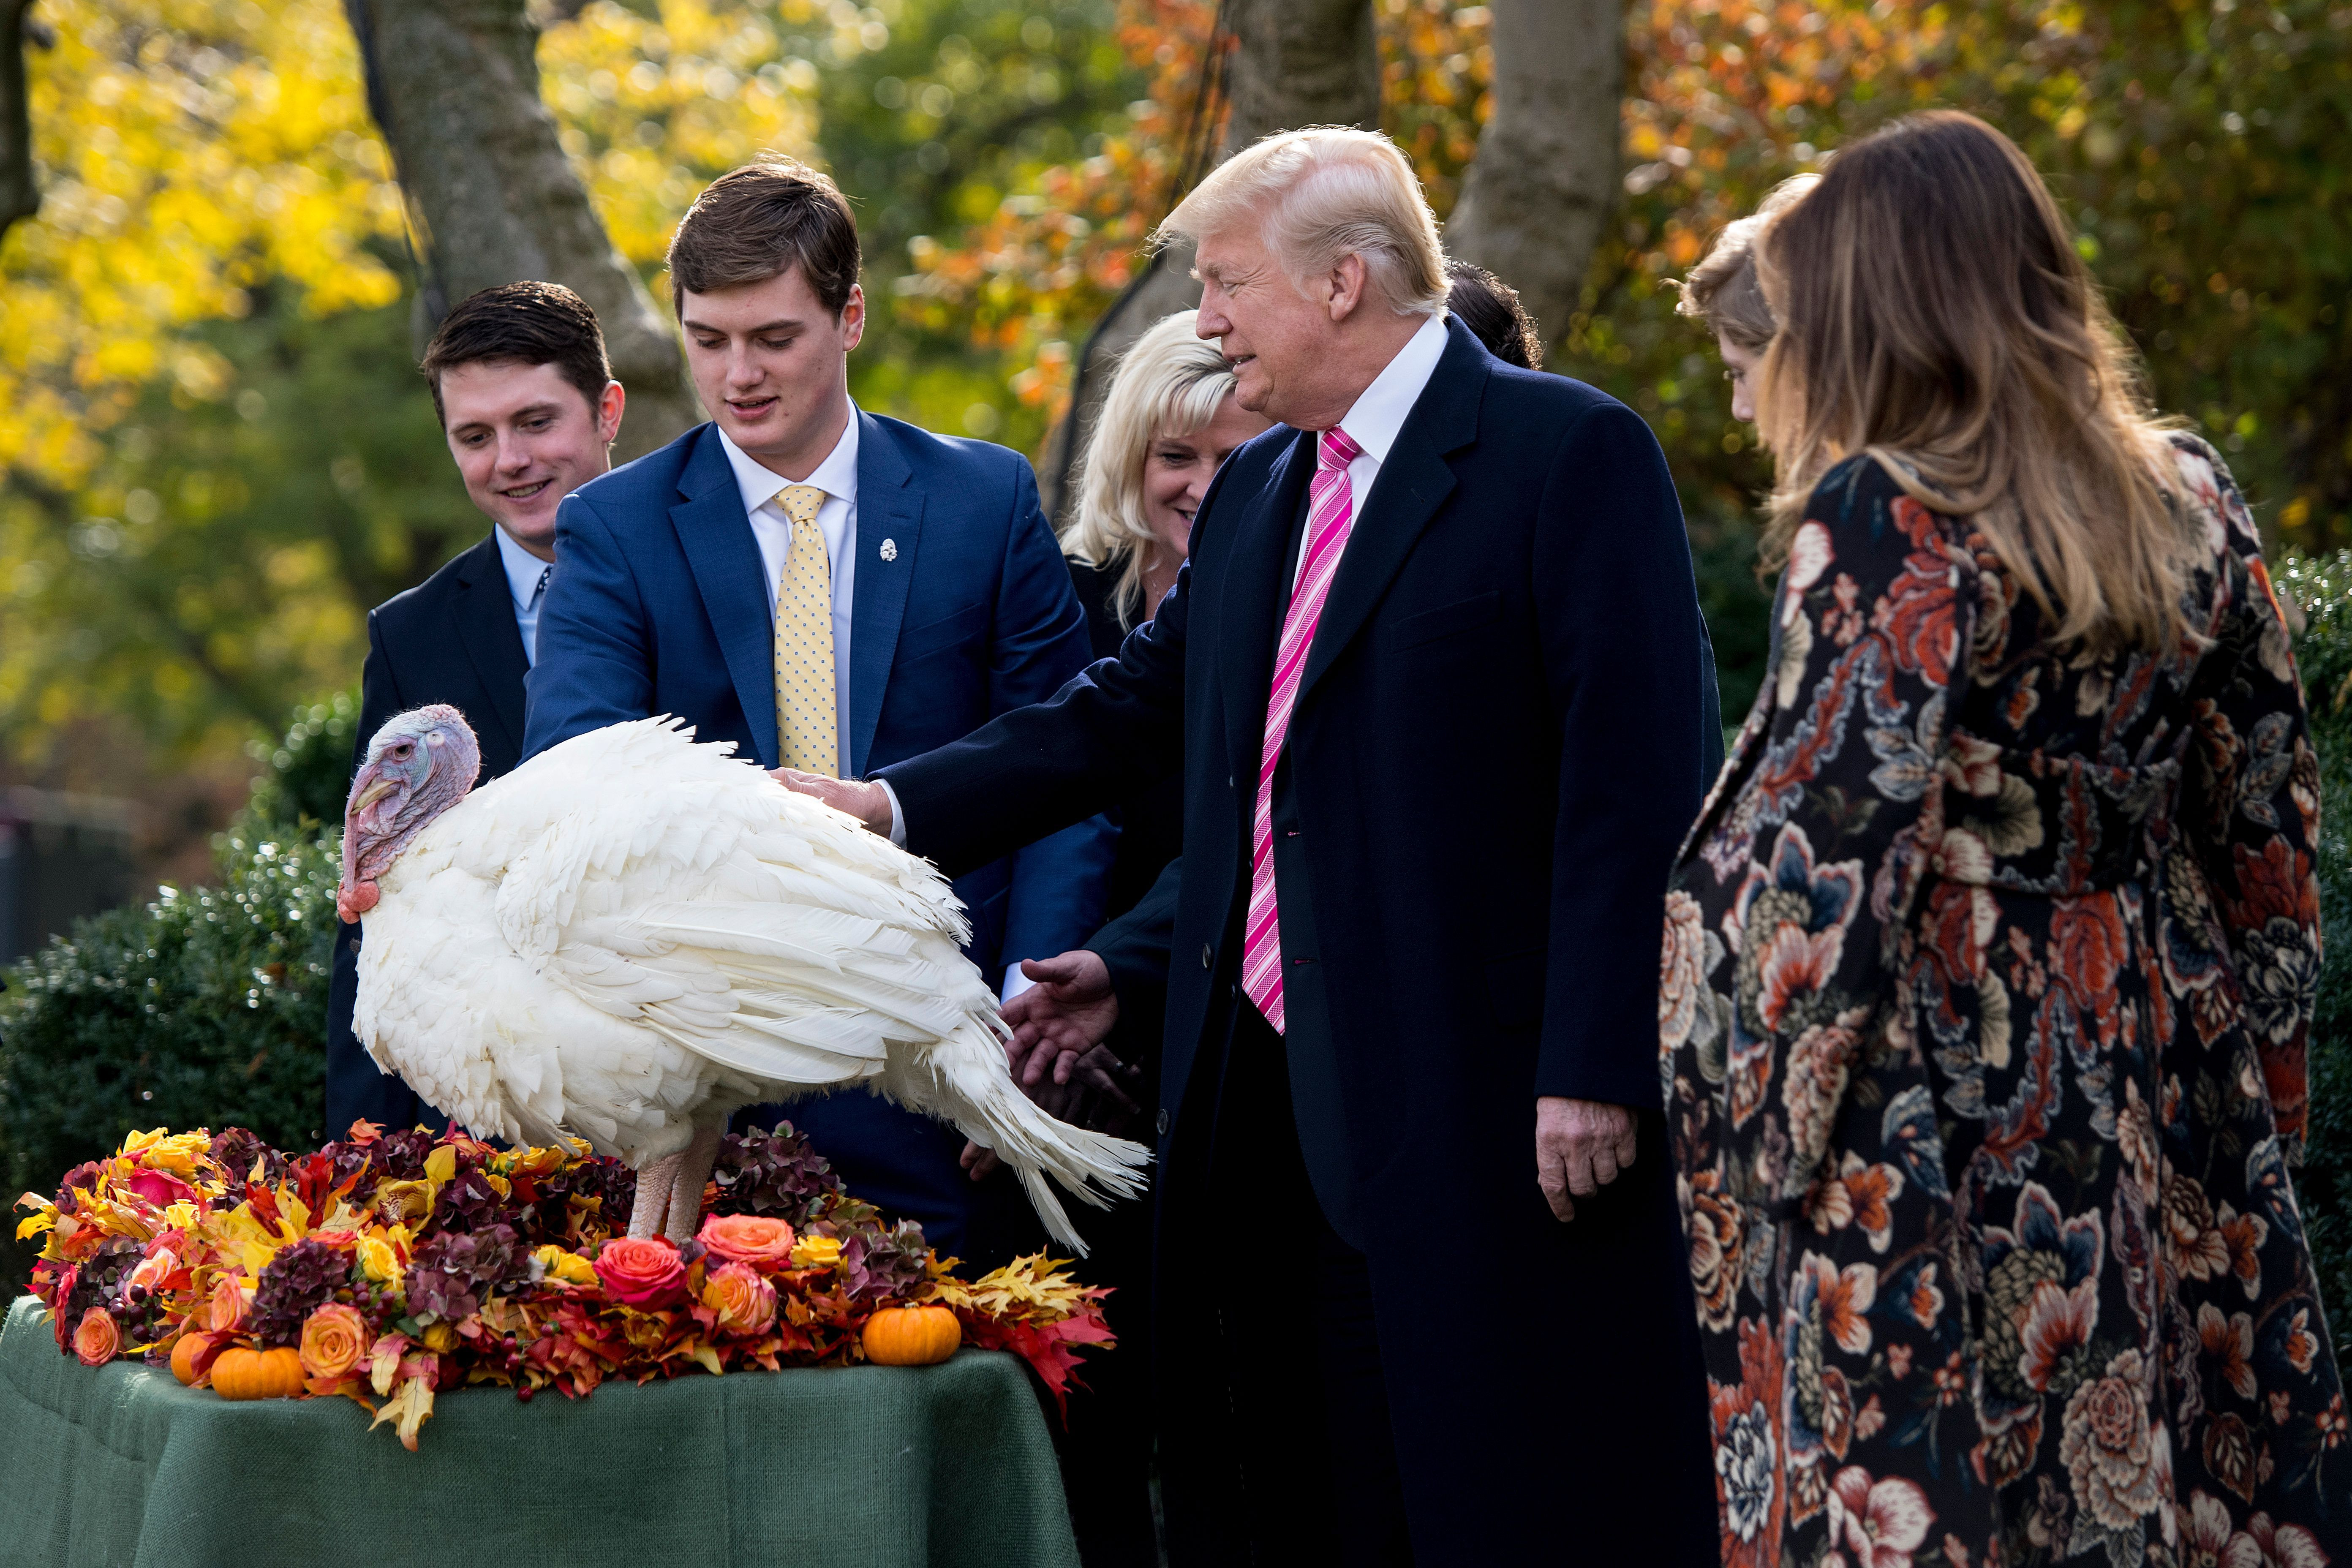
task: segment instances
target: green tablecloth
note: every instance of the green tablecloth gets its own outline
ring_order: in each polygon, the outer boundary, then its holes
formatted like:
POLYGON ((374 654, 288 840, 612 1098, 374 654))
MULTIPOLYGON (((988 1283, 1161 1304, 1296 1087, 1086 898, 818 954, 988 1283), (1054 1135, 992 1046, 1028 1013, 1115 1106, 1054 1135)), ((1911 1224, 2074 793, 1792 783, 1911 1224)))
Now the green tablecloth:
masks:
POLYGON ((772 1564, 778 1568, 890 1568, 917 1563, 1077 1568, 1045 1420, 1017 1361, 968 1350, 942 1367, 827 1369, 689 1376, 644 1386, 610 1383, 582 1402, 547 1392, 523 1405, 507 1389, 476 1388, 442 1394, 413 1455, 347 1399, 229 1403, 131 1363, 92 1370, 60 1353, 36 1299, 19 1298, 0 1333, 0 1563, 123 1565, 418 1564, 772 1564))

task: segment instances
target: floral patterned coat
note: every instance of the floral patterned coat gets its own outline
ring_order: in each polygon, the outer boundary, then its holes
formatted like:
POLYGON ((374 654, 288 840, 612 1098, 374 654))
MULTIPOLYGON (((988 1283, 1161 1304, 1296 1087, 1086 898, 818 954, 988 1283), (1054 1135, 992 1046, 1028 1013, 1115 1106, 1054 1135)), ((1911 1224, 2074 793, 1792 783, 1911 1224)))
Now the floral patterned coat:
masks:
POLYGON ((1711 1392, 1723 1559, 1734 1567, 2088 1563, 2309 1567, 2352 1553, 2352 1465, 2344 1401, 2291 1181, 2305 1119, 2305 1043, 2318 970, 2316 770, 2289 645, 2248 511, 2214 452, 2178 436, 2175 500, 2201 523, 2209 550, 2186 606, 2199 634, 2163 657, 2053 651, 2035 605, 1968 524, 1925 509, 1868 458, 1840 465, 1815 489, 1781 584, 1768 682, 1671 879, 1662 975, 1662 1072, 1711 1392))

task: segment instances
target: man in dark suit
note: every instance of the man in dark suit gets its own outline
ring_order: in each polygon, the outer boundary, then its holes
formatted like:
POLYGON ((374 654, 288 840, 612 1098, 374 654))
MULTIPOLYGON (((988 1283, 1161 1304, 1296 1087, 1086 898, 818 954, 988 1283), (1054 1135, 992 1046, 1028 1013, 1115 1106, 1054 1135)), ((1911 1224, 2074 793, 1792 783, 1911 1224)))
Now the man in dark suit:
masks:
MULTIPOLYGON (((1324 129, 1267 138, 1213 172, 1168 221, 1198 246, 1202 333, 1220 337, 1244 404, 1284 423, 1230 458, 1198 516, 1188 568, 1151 624, 1055 698, 863 783, 795 781, 954 871, 1181 767, 1186 787, 1182 867, 1170 944, 1160 1121, 1162 1468, 1171 1557, 1181 1563, 1713 1563, 1717 1546, 1706 1396, 1659 1110, 1656 994, 1664 876, 1701 796, 1701 621, 1675 492, 1655 440, 1633 413, 1580 383, 1503 366, 1444 314, 1443 251, 1410 164, 1384 137, 1324 129)), ((1067 984, 1115 1006, 1108 963, 1067 984)))
MULTIPOLYGON (((490 534, 418 585, 370 612, 355 767, 379 727, 399 712, 431 703, 449 703, 465 713, 479 742, 484 782, 518 764, 524 734, 524 678, 535 653, 536 629, 554 555, 556 510, 564 495, 610 468, 609 449, 623 419, 625 391, 611 374, 597 317, 575 293, 559 285, 525 281, 478 291, 448 313, 429 344, 421 364, 469 498, 495 524, 490 534)), ((361 927, 340 923, 331 989, 325 1126, 337 1138, 362 1117, 390 1127, 446 1126, 443 1116, 368 1057, 352 1031, 361 927)))
MULTIPOLYGON (((566 499, 557 522, 559 558, 530 681, 526 758, 580 733, 628 719, 671 713, 765 765, 849 776, 944 744, 1003 711, 1045 700, 1086 664, 1084 619, 1024 458, 1000 446, 935 436, 854 407, 845 370, 865 322, 855 221, 829 179, 786 159, 736 169, 706 189, 674 236, 668 260, 691 373, 713 420, 566 499)), ((852 1093, 745 1113, 756 1121, 789 1113, 863 1199, 920 1222, 943 1256, 995 1234, 994 1206, 1021 1203, 1009 1181, 979 1192, 959 1170, 960 1134, 867 1094, 852 1093)), ((1097 925, 1113 840, 1108 824, 1094 820, 964 867, 956 889, 973 922, 968 952, 995 984, 1014 961, 1063 952, 1097 925)))

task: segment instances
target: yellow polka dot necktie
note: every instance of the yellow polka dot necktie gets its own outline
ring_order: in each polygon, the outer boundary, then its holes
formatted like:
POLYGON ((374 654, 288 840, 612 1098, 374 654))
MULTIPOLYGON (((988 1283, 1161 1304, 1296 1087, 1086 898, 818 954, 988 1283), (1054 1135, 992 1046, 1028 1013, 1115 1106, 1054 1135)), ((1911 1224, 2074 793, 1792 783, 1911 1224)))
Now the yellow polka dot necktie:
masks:
POLYGON ((774 684, 780 758, 783 766, 830 776, 836 773, 838 752, 829 556, 816 517, 827 493, 815 486, 794 483, 774 498, 792 528, 791 542, 776 596, 774 684))

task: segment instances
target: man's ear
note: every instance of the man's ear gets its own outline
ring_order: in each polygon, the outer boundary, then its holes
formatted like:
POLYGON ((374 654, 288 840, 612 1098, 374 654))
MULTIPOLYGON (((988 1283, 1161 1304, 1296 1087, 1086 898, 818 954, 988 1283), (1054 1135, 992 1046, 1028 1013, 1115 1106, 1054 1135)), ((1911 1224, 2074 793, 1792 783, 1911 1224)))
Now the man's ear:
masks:
POLYGON ((615 379, 606 383, 595 411, 599 441, 608 447, 616 439, 623 420, 626 397, 625 386, 615 379))
POLYGON ((1360 254, 1349 253, 1341 256, 1332 268, 1328 278, 1327 309, 1334 323, 1345 321, 1362 305, 1368 285, 1368 271, 1360 254))
POLYGON ((866 315, 866 303, 861 285, 854 284, 839 318, 845 332, 845 351, 855 349, 861 341, 866 315))

